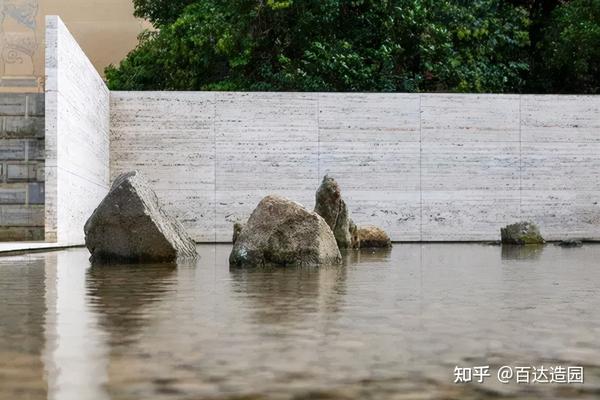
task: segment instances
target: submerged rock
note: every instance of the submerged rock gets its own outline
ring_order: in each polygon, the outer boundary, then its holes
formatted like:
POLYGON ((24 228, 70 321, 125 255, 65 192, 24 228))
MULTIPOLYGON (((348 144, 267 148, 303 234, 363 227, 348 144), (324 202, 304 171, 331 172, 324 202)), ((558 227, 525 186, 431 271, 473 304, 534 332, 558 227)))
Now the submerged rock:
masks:
POLYGON ((388 248, 392 247, 391 239, 386 232, 382 229, 378 227, 374 226, 365 226, 359 228, 357 234, 360 248, 388 248))
POLYGON ((229 261, 231 266, 244 267, 253 267, 269 265, 286 266, 304 266, 326 264, 336 264, 341 262, 341 256, 332 231, 323 218, 316 213, 306 210, 302 205, 279 196, 270 195, 262 199, 237 237, 230 255, 229 261))
POLYGON ((562 247, 570 248, 581 247, 583 246, 583 244, 582 240, 576 239, 565 239, 567 240, 563 240, 558 243, 559 246, 562 247))
POLYGON ((178 221, 166 214, 160 205, 158 198, 142 175, 136 171, 123 174, 116 178, 109 192, 87 221, 84 227, 86 247, 90 250, 92 262, 102 263, 132 263, 169 262, 181 258, 193 258, 197 256, 195 244, 178 221))
POLYGON ((501 228, 501 242, 505 244, 515 244, 519 245, 536 244, 543 244, 545 241, 541 235, 538 227, 534 223, 525 221, 506 226, 505 228, 501 228))
POLYGON ((316 193, 316 201, 314 211, 322 217, 333 231, 337 244, 340 249, 348 248, 352 246, 352 237, 350 228, 351 222, 348 213, 347 207, 341 196, 341 191, 337 182, 332 178, 326 175, 323 180, 316 193))

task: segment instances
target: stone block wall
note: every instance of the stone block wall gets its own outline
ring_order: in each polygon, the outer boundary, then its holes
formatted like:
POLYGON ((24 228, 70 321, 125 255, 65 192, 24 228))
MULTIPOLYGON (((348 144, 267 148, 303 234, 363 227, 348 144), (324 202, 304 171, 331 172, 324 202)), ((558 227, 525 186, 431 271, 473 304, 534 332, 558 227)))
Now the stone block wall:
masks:
POLYGON ((0 241, 21 241, 44 240, 44 199, 45 185, 44 166, 45 154, 44 131, 44 94, 17 94, 1 93, 0 98, 0 241))

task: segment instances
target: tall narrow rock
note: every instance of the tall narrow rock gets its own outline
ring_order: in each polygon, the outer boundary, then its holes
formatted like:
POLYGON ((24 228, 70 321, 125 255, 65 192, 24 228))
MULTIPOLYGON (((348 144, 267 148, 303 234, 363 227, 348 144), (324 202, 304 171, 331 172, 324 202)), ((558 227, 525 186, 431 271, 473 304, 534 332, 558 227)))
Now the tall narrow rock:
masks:
POLYGON ((181 258, 191 258, 197 256, 195 244, 178 221, 168 215, 162 208, 157 197, 144 177, 138 171, 123 174, 116 178, 109 192, 87 221, 84 228, 86 246, 91 253, 91 261, 98 263, 118 263, 169 262, 181 258))
POLYGON ((341 196, 341 191, 337 182, 332 178, 326 175, 323 180, 316 193, 315 212, 321 216, 327 223, 333 232, 339 249, 352 248, 352 236, 350 228, 352 224, 348 214, 347 206, 341 196))

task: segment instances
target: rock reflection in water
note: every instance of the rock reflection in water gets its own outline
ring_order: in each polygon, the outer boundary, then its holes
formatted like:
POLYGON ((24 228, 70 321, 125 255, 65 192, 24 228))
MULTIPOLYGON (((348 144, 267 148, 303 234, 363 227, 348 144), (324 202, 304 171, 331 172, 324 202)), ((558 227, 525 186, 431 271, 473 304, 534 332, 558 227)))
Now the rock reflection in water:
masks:
POLYGON ((544 251, 545 245, 517 245, 503 244, 501 247, 501 255, 503 260, 532 260, 539 259, 543 251, 544 251))
POLYGON ((388 261, 391 254, 392 248, 367 248, 363 249, 346 249, 342 251, 343 261, 344 265, 349 265, 363 262, 374 263, 384 263, 388 261))
POLYGON ((325 306, 330 311, 334 311, 345 291, 345 284, 346 270, 343 266, 328 265, 319 267, 283 267, 248 269, 231 268, 230 273, 232 281, 232 289, 235 293, 242 294, 251 305, 249 307, 257 322, 271 324, 282 324, 303 318, 321 311, 321 307, 325 306))
POLYGON ((46 259, 50 258, 55 264, 56 256, 52 254, 45 255, 39 254, 0 258, 0 399, 15 399, 19 398, 36 399, 45 399, 47 395, 47 389, 44 378, 44 367, 40 355, 45 347, 46 299, 46 273, 45 269, 46 259))
POLYGON ((143 310, 159 300, 172 289, 175 282, 177 264, 165 263, 163 264, 128 265, 93 265, 86 272, 86 288, 88 303, 99 315, 100 323, 105 330, 110 333, 113 344, 127 345, 136 338, 137 333, 145 326, 149 314, 143 310))

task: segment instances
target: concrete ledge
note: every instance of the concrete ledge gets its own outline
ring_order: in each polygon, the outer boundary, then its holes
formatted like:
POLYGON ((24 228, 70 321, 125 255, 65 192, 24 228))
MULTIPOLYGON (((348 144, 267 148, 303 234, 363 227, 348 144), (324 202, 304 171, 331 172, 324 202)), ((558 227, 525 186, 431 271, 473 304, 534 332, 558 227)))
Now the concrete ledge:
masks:
POLYGON ((73 247, 79 247, 75 245, 51 243, 41 242, 10 242, 6 243, 0 243, 0 256, 12 255, 16 253, 27 253, 32 252, 43 251, 58 250, 73 247))

